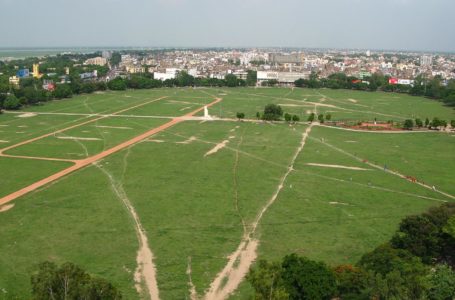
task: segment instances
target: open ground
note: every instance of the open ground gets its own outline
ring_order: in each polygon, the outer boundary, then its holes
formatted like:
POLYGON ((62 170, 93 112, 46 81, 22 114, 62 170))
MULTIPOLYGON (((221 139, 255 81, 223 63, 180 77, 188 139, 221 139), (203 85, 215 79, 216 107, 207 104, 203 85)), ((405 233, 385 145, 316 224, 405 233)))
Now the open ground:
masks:
POLYGON ((347 131, 314 124, 266 123, 254 120, 256 113, 270 103, 280 104, 286 112, 299 115, 304 121, 311 112, 332 114, 334 120, 403 120, 409 118, 427 118, 455 119, 454 111, 430 100, 396 94, 325 90, 267 88, 215 89, 160 89, 143 91, 109 92, 53 102, 0 116, 0 206, 0 298, 27 298, 30 293, 29 278, 38 263, 45 260, 76 263, 92 273, 108 279, 120 288, 126 299, 205 299, 247 298, 251 290, 243 277, 257 258, 277 259, 286 254, 294 252, 332 264, 353 263, 364 253, 388 239, 403 216, 419 212, 446 201, 454 201, 455 134, 434 132, 401 134, 347 131), (248 121, 240 122, 234 119, 237 112, 244 112, 248 121), (204 105, 209 105, 210 120, 202 117, 204 105), (413 176, 418 182, 406 181, 406 176, 413 176))

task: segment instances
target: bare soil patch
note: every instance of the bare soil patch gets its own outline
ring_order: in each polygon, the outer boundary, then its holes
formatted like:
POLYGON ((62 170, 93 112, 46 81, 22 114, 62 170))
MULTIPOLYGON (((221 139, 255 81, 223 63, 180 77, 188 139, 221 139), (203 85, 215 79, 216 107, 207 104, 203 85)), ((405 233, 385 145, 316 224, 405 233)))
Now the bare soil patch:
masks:
POLYGON ((7 205, 0 206, 0 213, 3 212, 5 212, 13 208, 14 206, 14 204, 5 204, 7 205))
POLYGON ((94 127, 101 128, 116 129, 126 130, 130 130, 133 128, 129 127, 113 126, 96 125, 95 125, 94 127))
POLYGON ((184 141, 180 142, 175 142, 178 144, 189 144, 197 139, 195 138, 197 137, 192 136, 191 137, 184 141))
POLYGON ((217 152, 226 146, 229 142, 229 140, 224 140, 223 142, 219 143, 214 147, 206 153, 205 153, 204 157, 211 155, 217 152))
POLYGON ((16 117, 20 118, 26 118, 33 117, 37 115, 36 113, 23 113, 25 114, 21 114, 16 117))
POLYGON ((344 169, 353 170, 363 171, 372 170, 370 169, 363 168, 357 167, 348 166, 340 165, 327 164, 313 163, 306 163, 306 165, 313 166, 321 167, 332 168, 344 169))
POLYGON ((65 136, 61 136, 57 137, 58 139, 75 140, 81 140, 90 141, 101 140, 100 138, 84 137, 65 136))

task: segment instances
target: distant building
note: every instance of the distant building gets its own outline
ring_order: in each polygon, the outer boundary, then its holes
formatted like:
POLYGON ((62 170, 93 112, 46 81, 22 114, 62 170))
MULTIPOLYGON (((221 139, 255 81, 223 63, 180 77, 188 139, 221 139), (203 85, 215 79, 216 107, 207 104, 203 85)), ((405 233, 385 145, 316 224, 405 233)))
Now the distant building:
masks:
POLYGON ((238 79, 246 80, 248 75, 248 72, 244 71, 236 71, 231 74, 235 75, 238 79))
POLYGON ((126 65, 125 68, 126 72, 130 74, 140 73, 144 73, 146 68, 139 65, 126 65))
POLYGON ((107 59, 103 57, 94 57, 96 58, 91 58, 86 60, 84 63, 86 65, 96 65, 103 66, 107 64, 107 59))
POLYGON ((420 60, 421 66, 432 66, 433 62, 431 61, 433 61, 433 57, 428 55, 423 55, 420 60))
POLYGON ((154 72, 153 75, 153 76, 155 80, 159 80, 164 81, 170 79, 175 79, 176 76, 173 74, 162 73, 158 72, 154 72))
POLYGON ((42 77, 42 74, 39 73, 39 64, 33 64, 33 76, 34 78, 38 78, 38 79, 42 77))
POLYGON ((275 53, 270 53, 269 55, 269 59, 270 63, 275 64, 285 64, 287 63, 300 64, 304 63, 304 54, 302 53, 285 54, 275 53))
POLYGON ((43 85, 44 86, 42 86, 44 90, 50 91, 54 91, 55 89, 55 85, 53 81, 51 80, 44 80, 43 85))
POLYGON ((16 76, 20 78, 28 78, 30 75, 29 69, 21 69, 16 72, 16 76))
POLYGON ((105 50, 103 51, 102 52, 102 57, 106 59, 110 59, 112 56, 112 51, 105 50))
POLYGON ((363 79, 368 78, 366 77, 370 77, 372 76, 371 72, 365 71, 360 71, 358 74, 358 78, 363 79))
POLYGON ((176 68, 167 68, 165 73, 155 72, 154 73, 154 79, 164 81, 168 79, 175 79, 180 72, 180 69, 176 68))
POLYGON ((264 71, 258 71, 257 74, 257 81, 259 82, 271 80, 275 80, 279 82, 280 83, 284 83, 288 84, 291 83, 293 84, 296 80, 301 79, 308 79, 310 74, 309 72, 284 72, 264 71))
POLYGON ((13 77, 9 77, 9 84, 12 85, 17 86, 15 87, 19 86, 20 80, 20 78, 16 76, 11 76, 13 77))
POLYGON ((80 74, 80 79, 85 80, 89 80, 98 78, 97 77, 97 70, 92 71, 94 72, 88 72, 80 74))

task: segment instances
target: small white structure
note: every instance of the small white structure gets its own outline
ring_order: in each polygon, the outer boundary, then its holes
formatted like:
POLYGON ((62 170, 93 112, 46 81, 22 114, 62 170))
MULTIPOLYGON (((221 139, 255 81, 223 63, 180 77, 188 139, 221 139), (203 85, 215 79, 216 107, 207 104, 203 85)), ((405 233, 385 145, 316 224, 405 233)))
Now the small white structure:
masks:
POLYGON ((208 107, 206 106, 204 106, 204 119, 207 120, 212 120, 212 118, 209 114, 208 111, 208 107))

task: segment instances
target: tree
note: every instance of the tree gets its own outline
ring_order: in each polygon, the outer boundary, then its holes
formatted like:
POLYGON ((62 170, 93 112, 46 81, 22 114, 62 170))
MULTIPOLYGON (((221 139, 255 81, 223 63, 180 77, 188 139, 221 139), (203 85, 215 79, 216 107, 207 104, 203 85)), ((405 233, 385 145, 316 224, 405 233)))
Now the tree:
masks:
POLYGON ((421 119, 420 118, 416 118, 415 121, 416 126, 419 128, 423 127, 423 123, 421 119))
POLYGON ((440 120, 439 118, 435 117, 434 117, 430 124, 430 127, 438 129, 436 128, 441 127, 445 127, 447 126, 447 122, 444 120, 440 120))
POLYGON ((299 79, 298 79, 294 81, 294 85, 297 87, 304 87, 305 81, 305 80, 301 78, 299 79))
POLYGON ((292 117, 292 121, 295 122, 299 122, 300 121, 300 117, 297 115, 293 115, 292 117))
POLYGON ((62 85, 57 85, 55 90, 53 92, 55 98, 60 99, 67 98, 71 98, 72 96, 72 92, 71 87, 67 84, 60 84, 62 85))
POLYGON ((428 127, 430 123, 429 119, 427 117, 425 120, 425 127, 428 127))
POLYGON ((332 116, 331 115, 329 112, 327 115, 326 113, 325 119, 328 121, 330 121, 332 116))
POLYGON ((433 258, 437 258, 440 248, 438 237, 439 237, 439 232, 438 227, 434 224, 425 216, 417 215, 419 216, 410 216, 403 219, 400 224, 397 233, 392 237, 391 242, 395 248, 404 249, 421 258, 423 262, 430 263, 433 258))
POLYGON ((240 120, 245 118, 245 114, 240 112, 237 112, 236 115, 236 117, 240 120))
POLYGON ((122 90, 126 90, 127 86, 125 80, 119 77, 116 78, 108 82, 107 85, 110 90, 115 90, 119 91, 122 90))
POLYGON ((448 223, 444 226, 443 231, 451 236, 451 237, 455 239, 455 216, 453 216, 446 222, 448 223))
POLYGON ((271 263, 265 260, 260 260, 256 268, 251 269, 246 278, 250 283, 253 287, 255 291, 255 299, 260 300, 272 299, 275 300, 282 300, 289 299, 289 295, 285 288, 284 283, 282 276, 283 269, 280 263, 271 263))
POLYGON ((455 298, 455 273, 448 265, 442 264, 438 264, 431 272, 429 281, 431 286, 428 293, 428 298, 432 300, 450 300, 455 298))
POLYGON ((386 299, 419 299, 425 294, 427 286, 426 279, 428 268, 424 266, 419 258, 414 256, 407 250, 393 248, 390 244, 385 244, 378 247, 371 252, 364 254, 360 260, 358 266, 371 273, 374 280, 369 284, 372 288, 373 295, 376 294, 375 298, 386 299))
POLYGON ((284 256, 282 264, 283 271, 282 276, 286 290, 289 294, 289 299, 330 299, 336 292, 336 282, 335 277, 331 270, 323 263, 310 260, 304 257, 300 257, 295 254, 284 256))
POLYGON ((365 271, 360 268, 350 265, 340 265, 334 269, 334 273, 338 284, 337 291, 337 296, 343 299, 368 299, 368 290, 370 277, 368 272, 365 271))
POLYGON ((281 106, 274 104, 267 104, 264 109, 264 113, 263 118, 266 120, 272 121, 275 120, 280 120, 283 115, 283 112, 281 106))
POLYGON ((176 80, 178 86, 183 87, 188 86, 192 86, 194 83, 194 77, 190 75, 185 71, 182 71, 177 75, 176 80))
POLYGON ((36 300, 59 299, 75 300, 84 299, 91 299, 95 300, 99 299, 108 300, 121 299, 123 295, 111 284, 103 279, 93 277, 77 266, 71 263, 64 263, 59 267, 55 264, 51 262, 43 262, 38 267, 38 271, 31 276, 32 294, 32 299, 36 300))
POLYGON ((238 79, 235 75, 231 74, 227 74, 225 77, 226 85, 229 87, 235 87, 239 86, 238 79))
POLYGON ((284 116, 286 122, 290 122, 292 119, 292 118, 291 114, 287 113, 285 113, 284 116))
POLYGON ((247 71, 247 75, 246 84, 249 86, 255 86, 257 82, 257 71, 249 70, 247 71))
POLYGON ((311 113, 308 118, 307 121, 311 123, 315 120, 315 113, 311 113))
POLYGON ((403 128, 409 130, 410 130, 414 127, 414 123, 412 119, 406 119, 403 125, 403 128))
POLYGON ((256 114, 256 118, 259 119, 260 119, 261 115, 260 116, 260 112, 257 112, 256 114))
POLYGON ((114 52, 111 57, 110 62, 112 66, 117 66, 121 61, 121 54, 118 52, 114 52))
POLYGON ((451 120, 450 123, 451 127, 454 128, 455 128, 455 120, 451 120))
POLYGON ((14 95, 12 94, 7 96, 3 104, 3 107, 8 110, 15 110, 19 109, 21 105, 19 99, 14 95))
POLYGON ((324 115, 323 114, 319 114, 318 117, 318 119, 320 123, 324 123, 324 115))

